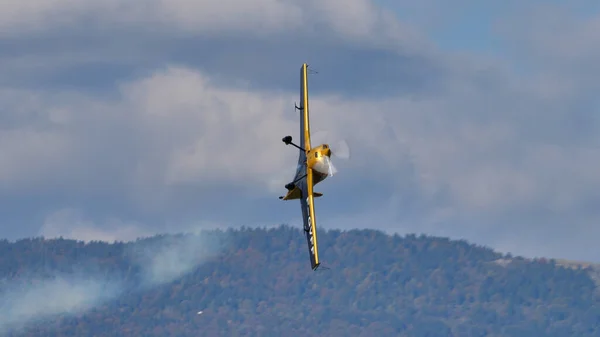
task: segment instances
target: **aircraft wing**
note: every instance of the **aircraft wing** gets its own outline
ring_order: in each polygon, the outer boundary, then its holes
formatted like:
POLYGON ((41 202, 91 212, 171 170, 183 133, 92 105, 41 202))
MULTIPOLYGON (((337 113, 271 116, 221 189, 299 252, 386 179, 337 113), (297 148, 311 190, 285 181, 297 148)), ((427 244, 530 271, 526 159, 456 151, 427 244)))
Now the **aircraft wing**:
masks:
MULTIPOLYGON (((306 153, 300 150, 299 165, 303 166, 299 173, 301 174, 305 173, 306 177, 302 181, 300 188, 302 191, 301 204, 304 228, 308 245, 310 259, 312 269, 316 270, 320 264, 318 252, 316 224, 316 219, 314 206, 313 179, 313 174, 312 169, 306 167, 306 153)), ((300 143, 306 151, 311 150, 310 133, 309 111, 308 92, 308 66, 305 62, 301 67, 300 76, 300 136, 301 140, 300 143)))
POLYGON ((302 198, 300 199, 301 203, 304 228, 308 246, 310 260, 312 269, 316 270, 320 264, 319 257, 317 237, 316 218, 314 204, 314 197, 312 185, 313 181, 313 174, 312 169, 307 169, 307 175, 305 180, 303 180, 302 187, 302 198))
POLYGON ((288 191, 287 195, 281 199, 283 200, 304 199, 307 197, 306 192, 307 190, 305 185, 299 182, 305 180, 306 170, 306 159, 307 161, 306 151, 310 150, 311 148, 310 138, 308 96, 307 71, 307 65, 306 63, 301 66, 300 101, 300 105, 295 107, 299 110, 300 124, 300 140, 299 144, 304 150, 299 149, 297 169, 293 181, 297 182, 295 187, 292 191, 288 191))
MULTIPOLYGON (((300 89, 300 103, 299 107, 300 113, 300 145, 307 151, 311 149, 310 134, 309 108, 308 95, 308 66, 305 62, 301 68, 301 73, 300 80, 301 78, 300 89)), ((300 150, 299 164, 303 164, 306 159, 306 153, 300 150)))

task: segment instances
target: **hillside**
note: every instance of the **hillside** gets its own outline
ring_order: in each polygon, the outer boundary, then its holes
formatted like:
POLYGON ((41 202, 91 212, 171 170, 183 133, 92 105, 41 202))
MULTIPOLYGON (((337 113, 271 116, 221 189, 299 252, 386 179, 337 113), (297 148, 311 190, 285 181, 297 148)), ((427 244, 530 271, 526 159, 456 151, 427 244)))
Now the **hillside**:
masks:
POLYGON ((205 232, 198 235, 158 236, 129 243, 84 243, 71 240, 28 239, 12 243, 6 241, 0 242, 0 308, 4 314, 0 320, 1 334, 12 336, 291 336, 526 336, 531 337, 600 336, 600 299, 596 295, 596 286, 585 269, 559 266, 553 260, 529 260, 504 256, 489 249, 464 242, 425 236, 390 236, 373 230, 335 231, 319 231, 319 242, 324 265, 330 268, 315 272, 310 271, 304 238, 299 229, 283 226, 275 229, 247 229, 205 232))

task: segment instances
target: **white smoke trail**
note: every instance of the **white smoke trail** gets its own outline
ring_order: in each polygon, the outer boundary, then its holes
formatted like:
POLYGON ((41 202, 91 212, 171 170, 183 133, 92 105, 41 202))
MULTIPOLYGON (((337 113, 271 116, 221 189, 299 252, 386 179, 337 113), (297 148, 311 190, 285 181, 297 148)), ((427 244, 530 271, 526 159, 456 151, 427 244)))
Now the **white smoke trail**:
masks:
MULTIPOLYGON (((59 316, 77 315, 82 314, 95 307, 116 299, 125 291, 124 280, 99 265, 93 265, 91 261, 86 261, 85 271, 81 270, 77 274, 56 273, 51 277, 41 277, 33 273, 20 276, 18 280, 0 279, 0 336, 10 330, 20 330, 43 321, 54 320, 59 316)), ((169 283, 189 273, 213 256, 220 252, 222 242, 217 240, 211 235, 203 233, 182 235, 164 235, 140 240, 133 243, 124 253, 123 260, 141 272, 138 289, 143 290, 169 283)), ((82 248, 82 255, 86 248, 82 248)))
POLYGON ((138 265, 142 268, 143 281, 142 286, 156 286, 171 282, 191 272, 203 263, 220 252, 223 243, 203 233, 176 236, 178 237, 166 236, 157 241, 143 247, 136 246, 133 252, 133 256, 138 265))
POLYGON ((10 282, 2 287, 3 291, 0 297, 0 334, 5 334, 8 330, 21 329, 28 325, 60 315, 69 315, 84 312, 106 301, 116 298, 120 293, 121 285, 115 282, 111 283, 104 282, 100 279, 89 276, 85 278, 75 277, 71 275, 62 275, 47 279, 32 279, 10 282))

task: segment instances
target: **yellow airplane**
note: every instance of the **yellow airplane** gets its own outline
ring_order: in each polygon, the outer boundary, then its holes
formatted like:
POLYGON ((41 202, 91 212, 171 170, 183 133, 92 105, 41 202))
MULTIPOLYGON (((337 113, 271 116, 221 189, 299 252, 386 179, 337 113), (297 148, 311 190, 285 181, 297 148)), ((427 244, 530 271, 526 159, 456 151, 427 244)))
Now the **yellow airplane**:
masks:
POLYGON ((287 145, 291 145, 299 149, 299 156, 297 169, 293 181, 284 186, 288 191, 285 196, 280 196, 279 199, 286 200, 300 199, 305 234, 307 239, 311 265, 312 270, 316 270, 320 264, 317 240, 316 219, 314 204, 314 198, 324 195, 313 190, 314 186, 323 181, 329 176, 333 175, 335 171, 330 159, 332 151, 328 144, 322 144, 315 147, 311 147, 311 137, 309 117, 308 80, 308 66, 305 62, 301 67, 300 78, 300 106, 296 106, 296 110, 300 110, 300 145, 294 144, 291 136, 286 136, 281 140, 287 145))

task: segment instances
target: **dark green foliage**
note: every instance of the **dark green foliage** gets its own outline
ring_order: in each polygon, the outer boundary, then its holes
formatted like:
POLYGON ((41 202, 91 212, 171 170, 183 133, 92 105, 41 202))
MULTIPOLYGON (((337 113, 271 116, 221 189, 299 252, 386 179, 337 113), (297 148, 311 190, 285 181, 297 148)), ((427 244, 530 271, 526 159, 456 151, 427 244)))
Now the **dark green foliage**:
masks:
POLYGON ((486 248, 448 239, 410 235, 405 237, 387 235, 373 230, 319 231, 318 237, 322 262, 329 270, 311 271, 304 236, 299 229, 283 226, 273 229, 244 229, 210 232, 216 241, 228 243, 223 251, 175 280, 148 288, 138 286, 142 280, 140 265, 128 256, 134 250, 152 249, 154 243, 167 241, 177 244, 181 236, 156 237, 131 243, 82 243, 69 240, 44 241, 40 239, 24 240, 14 243, 0 242, 0 271, 3 279, 24 280, 32 275, 50 275, 55 272, 98 275, 124 281, 124 293, 83 313, 52 318, 51 324, 32 326, 24 334, 28 336, 359 336, 456 336, 464 337, 487 336, 526 336, 530 337, 569 336, 600 336, 600 301, 594 296, 595 285, 586 271, 563 268, 544 260, 530 261, 504 256, 486 248), (512 262, 504 265, 494 262, 509 257, 512 262))

